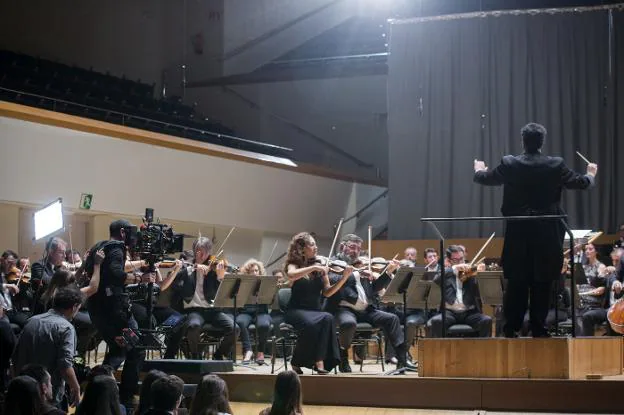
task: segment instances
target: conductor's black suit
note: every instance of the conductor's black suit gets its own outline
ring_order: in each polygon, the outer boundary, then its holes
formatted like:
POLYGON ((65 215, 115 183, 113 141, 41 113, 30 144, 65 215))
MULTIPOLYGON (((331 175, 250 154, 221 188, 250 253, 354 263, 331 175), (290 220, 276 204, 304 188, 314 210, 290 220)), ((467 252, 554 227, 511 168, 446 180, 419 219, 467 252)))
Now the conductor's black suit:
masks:
MULTIPOLYGON (((560 274, 563 262, 563 250, 564 228, 559 220, 537 220, 535 221, 507 221, 506 226, 502 261, 507 287, 504 298, 505 336, 511 336, 521 328, 530 293, 530 319, 533 336, 538 337, 546 335, 544 324, 548 311, 549 298, 552 283, 560 274)), ((490 171, 485 170, 477 171, 474 176, 474 181, 480 184, 493 186, 504 185, 504 193, 501 211, 504 216, 563 215, 560 205, 562 189, 585 189, 594 185, 594 177, 590 175, 582 175, 570 170, 565 164, 562 158, 545 156, 538 152, 504 157, 499 166, 490 171)))

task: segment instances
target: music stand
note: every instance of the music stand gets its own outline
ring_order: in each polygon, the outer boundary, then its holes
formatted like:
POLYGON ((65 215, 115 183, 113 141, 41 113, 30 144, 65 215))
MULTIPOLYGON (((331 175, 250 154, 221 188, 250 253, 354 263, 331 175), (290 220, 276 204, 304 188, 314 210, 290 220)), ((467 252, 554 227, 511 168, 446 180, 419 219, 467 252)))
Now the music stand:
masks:
POLYGON ((478 272, 476 276, 479 288, 480 296, 483 304, 494 307, 503 305, 503 286, 502 281, 503 271, 484 271, 482 272, 478 272))
POLYGON ((213 303, 213 307, 218 308, 232 308, 234 316, 234 328, 233 332, 234 340, 234 344, 231 359, 236 366, 236 325, 237 309, 240 299, 244 303, 254 290, 257 277, 249 275, 226 274, 221 282, 219 286, 213 303))
MULTIPOLYGON (((408 292, 411 285, 412 281, 419 281, 424 274, 425 268, 421 266, 417 266, 413 267, 400 267, 390 282, 383 297, 382 298, 384 302, 392 302, 396 304, 402 304, 404 318, 407 318, 407 312, 408 292)), ((406 371, 414 371, 416 370, 404 367, 388 372, 387 374, 391 375, 404 373, 406 371)), ((405 322, 404 327, 404 342, 407 343, 407 325, 405 322)))
POLYGON ((575 284, 589 284, 589 282, 586 275, 584 271, 584 267, 580 264, 576 264, 574 268, 574 276, 573 281, 574 279, 575 284))
POLYGON ((277 277, 270 275, 265 275, 261 276, 255 276, 256 280, 253 291, 248 299, 243 305, 256 305, 256 310, 255 314, 256 320, 256 329, 257 327, 257 322, 258 306, 266 305, 269 313, 273 308, 276 302, 279 308, 279 302, 277 294, 278 288, 278 281, 277 277))
POLYGON ((492 309, 494 327, 496 327, 496 307, 503 305, 503 270, 499 270, 495 271, 486 271, 478 272, 476 276, 482 305, 490 305, 492 309))

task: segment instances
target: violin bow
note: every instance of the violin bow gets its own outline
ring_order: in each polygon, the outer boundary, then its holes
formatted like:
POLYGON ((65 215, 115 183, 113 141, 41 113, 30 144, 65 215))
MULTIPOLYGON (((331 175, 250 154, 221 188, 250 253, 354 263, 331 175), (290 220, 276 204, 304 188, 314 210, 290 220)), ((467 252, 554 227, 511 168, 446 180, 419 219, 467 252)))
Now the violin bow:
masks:
MULTIPOLYGON (((599 237, 604 233, 601 230, 594 235, 584 244, 575 244, 575 248, 578 245, 587 245, 592 243, 599 237)), ((570 253, 570 249, 566 249, 568 250, 564 251, 563 256, 565 257, 570 253)))
POLYGON ((341 218, 338 224, 334 237, 332 244, 330 248, 329 254, 327 258, 331 258, 332 255, 337 241, 338 236, 340 232, 342 224, 343 224, 344 218, 341 218))
MULTIPOLYGON (((372 227, 370 224, 368 227, 368 269, 369 275, 372 275, 372 227)), ((386 268, 387 270, 387 265, 386 268)))
POLYGON ((473 266, 476 259, 482 254, 485 249, 489 244, 491 242, 495 235, 495 232, 493 232, 491 236, 489 238, 477 253, 472 260, 469 265, 471 267, 473 266))
POLYGON ((278 244, 279 240, 277 238, 276 240, 271 251, 269 256, 268 257, 266 262, 264 262, 264 264, 268 264, 272 258, 278 244))

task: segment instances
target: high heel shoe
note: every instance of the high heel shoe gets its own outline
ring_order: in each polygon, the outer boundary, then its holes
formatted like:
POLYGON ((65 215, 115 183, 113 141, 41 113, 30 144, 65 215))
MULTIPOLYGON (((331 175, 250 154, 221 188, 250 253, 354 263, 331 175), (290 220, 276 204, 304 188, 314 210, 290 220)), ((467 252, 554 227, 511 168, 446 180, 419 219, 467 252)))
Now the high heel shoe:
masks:
POLYGON ((326 375, 330 373, 330 372, 324 369, 319 369, 315 364, 313 367, 313 371, 315 371, 320 375, 326 375))

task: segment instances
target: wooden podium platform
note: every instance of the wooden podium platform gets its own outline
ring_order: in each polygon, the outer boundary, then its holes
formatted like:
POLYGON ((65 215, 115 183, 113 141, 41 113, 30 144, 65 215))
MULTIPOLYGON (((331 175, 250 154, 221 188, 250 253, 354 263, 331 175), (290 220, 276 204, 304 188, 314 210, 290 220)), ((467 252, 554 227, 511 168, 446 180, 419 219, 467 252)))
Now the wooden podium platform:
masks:
POLYGON ((623 354, 622 337, 586 337, 584 338, 552 338, 542 339, 524 338, 510 339, 498 338, 476 339, 470 338, 452 339, 448 338, 440 339, 425 338, 419 341, 419 377, 472 378, 525 378, 548 379, 584 379, 589 375, 613 376, 622 374, 623 362, 623 354))

